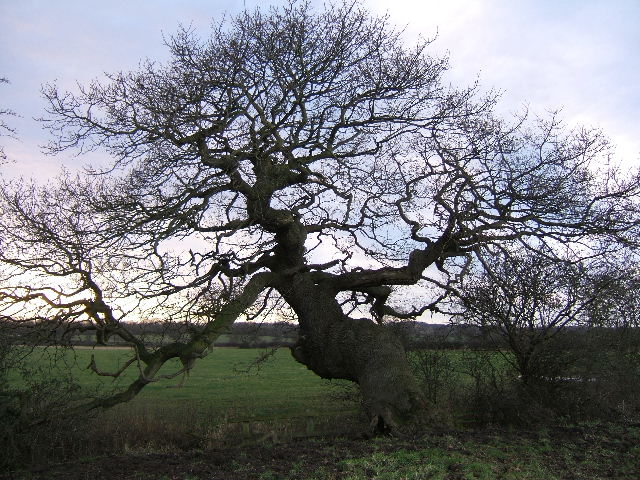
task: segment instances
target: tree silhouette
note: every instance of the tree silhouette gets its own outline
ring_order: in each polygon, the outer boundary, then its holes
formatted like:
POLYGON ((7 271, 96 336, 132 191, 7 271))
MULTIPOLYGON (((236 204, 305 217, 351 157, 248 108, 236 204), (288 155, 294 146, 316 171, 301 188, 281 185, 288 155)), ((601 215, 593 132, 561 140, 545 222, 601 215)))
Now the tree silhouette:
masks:
POLYGON ((600 166, 610 153, 605 139, 597 130, 566 130, 557 118, 503 120, 494 115, 495 95, 481 95, 476 87, 455 90, 443 81, 448 59, 430 56, 428 40, 408 48, 387 18, 371 16, 358 2, 331 5, 318 12, 306 3, 294 2, 279 9, 248 11, 215 26, 206 40, 184 28, 168 41, 172 59, 163 66, 147 60, 136 71, 114 73, 70 93, 49 85, 43 91, 50 105, 44 123, 52 134, 49 152, 101 150, 113 161, 43 187, 18 181, 3 188, 0 227, 2 278, 0 298, 5 315, 15 321, 95 330, 99 343, 115 336, 132 345, 131 369, 139 365, 139 376, 127 390, 93 404, 103 408, 129 399, 157 377, 164 362, 178 357, 187 370, 234 321, 244 315, 286 309, 300 325, 300 337, 292 352, 295 358, 322 377, 357 381, 373 426, 403 428, 429 410, 410 372, 400 340, 380 323, 386 314, 410 319, 438 308, 450 285, 462 276, 475 255, 491 246, 517 242, 534 251, 564 243, 582 255, 602 255, 610 245, 633 244, 638 230, 638 176, 626 177, 600 166), (184 335, 153 348, 125 328, 124 319, 165 319, 185 324, 184 335))

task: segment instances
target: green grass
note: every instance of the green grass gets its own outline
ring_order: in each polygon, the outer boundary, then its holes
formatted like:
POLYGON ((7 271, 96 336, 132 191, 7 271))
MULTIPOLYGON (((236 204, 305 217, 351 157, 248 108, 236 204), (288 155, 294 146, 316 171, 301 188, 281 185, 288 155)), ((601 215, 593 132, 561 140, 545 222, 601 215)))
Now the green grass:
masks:
MULTIPOLYGON (((103 439, 97 449, 137 450, 208 447, 259 439, 277 441, 310 435, 343 433, 362 420, 358 403, 354 401, 341 401, 334 398, 344 390, 346 382, 331 382, 323 380, 293 359, 286 348, 279 349, 256 367, 255 361, 268 350, 257 349, 215 348, 207 357, 197 361, 183 385, 176 389, 183 376, 150 383, 133 400, 101 413, 93 421, 93 427, 103 439)), ((103 395, 122 389, 140 373, 134 364, 116 380, 99 376, 87 368, 93 355, 100 371, 116 371, 132 356, 129 349, 77 348, 73 351, 57 352, 52 350, 40 351, 30 359, 32 365, 39 365, 46 373, 53 364, 52 375, 71 375, 86 392, 98 392, 103 395)), ((180 362, 166 363, 159 375, 168 374, 181 370, 180 362)), ((13 381, 18 382, 19 376, 13 374, 13 381)))
MULTIPOLYGON (((173 388, 182 381, 182 375, 171 379, 164 379, 148 384, 130 405, 142 405, 164 407, 196 408, 207 411, 207 415, 231 415, 239 420, 265 420, 290 417, 331 415, 353 410, 353 405, 326 400, 350 382, 330 382, 321 379, 303 365, 294 361, 287 348, 280 348, 264 362, 254 365, 257 358, 270 350, 258 349, 215 348, 208 356, 197 361, 181 388, 173 388)), ((99 370, 107 372, 116 372, 133 355, 129 348, 89 348, 79 347, 74 350, 60 351, 44 349, 33 354, 30 361, 32 365, 41 365, 46 372, 48 366, 55 363, 54 375, 70 375, 87 391, 99 390, 104 393, 124 388, 140 374, 135 363, 117 379, 98 376, 87 368, 93 355, 99 370)), ((444 381, 469 383, 469 376, 463 373, 465 369, 463 353, 459 351, 449 351, 445 353, 450 360, 450 366, 457 374, 445 369, 444 381)), ((165 364, 159 375, 166 375, 179 371, 182 366, 177 359, 165 364)), ((13 378, 14 382, 20 377, 16 374, 13 378)))
MULTIPOLYGON (((154 382, 145 387, 132 404, 155 404, 159 406, 189 408, 197 407, 209 415, 232 416, 239 420, 263 420, 303 416, 318 416, 334 414, 344 411, 344 405, 337 405, 327 401, 327 397, 333 390, 329 382, 322 380, 302 365, 293 360, 287 349, 280 349, 260 366, 250 368, 252 364, 264 351, 259 349, 216 348, 206 358, 198 360, 181 388, 175 388, 181 377, 154 382)), ((75 351, 75 366, 80 367, 88 366, 91 354, 95 354, 99 368, 116 370, 130 354, 124 351, 103 349, 98 351, 80 350, 75 351)), ((111 380, 98 377, 86 369, 78 369, 79 380, 88 387, 95 386, 100 382, 107 388, 123 384, 137 375, 136 367, 131 367, 127 376, 114 384, 111 380)), ((180 370, 181 365, 176 361, 167 363, 160 374, 168 374, 180 370)))
MULTIPOLYGON (((360 415, 357 403, 336 400, 337 386, 323 380, 292 359, 287 349, 280 349, 258 368, 248 368, 265 350, 217 348, 207 357, 197 362, 183 388, 173 388, 181 378, 152 383, 133 401, 102 413, 74 431, 62 430, 57 439, 43 438, 42 448, 55 441, 67 459, 87 458, 86 465, 79 465, 78 470, 103 464, 106 454, 132 454, 131 463, 136 464, 135 456, 148 453, 174 455, 181 450, 202 451, 202 457, 185 456, 181 461, 184 474, 169 474, 162 466, 157 469, 168 478, 208 478, 206 471, 219 468, 227 472, 246 472, 245 478, 305 480, 424 479, 488 480, 496 478, 516 480, 623 478, 636 479, 640 466, 640 428, 597 424, 580 427, 527 430, 453 430, 406 441, 395 439, 354 440, 355 433, 366 431, 367 423, 360 415), (206 451, 227 451, 223 464, 211 463, 206 451), (316 436, 327 433, 333 440, 301 440, 300 437, 316 436), (335 435, 348 435, 345 440, 335 435)), ((57 375, 70 374, 88 391, 121 387, 137 375, 135 366, 114 385, 110 378, 98 377, 86 368, 93 354, 100 370, 116 370, 132 353, 122 349, 77 349, 52 357, 52 351, 41 351, 30 361, 45 368, 56 358, 57 375)), ((451 360, 463 366, 464 360, 462 352, 451 352, 451 360)), ((163 478, 141 470, 140 475, 122 478, 163 478)), ((162 374, 177 371, 179 364, 168 364, 162 374)))
POLYGON ((640 469, 640 458, 627 449, 629 444, 635 444, 640 438, 640 428, 632 427, 622 428, 610 423, 569 430, 559 428, 548 435, 529 432, 479 431, 429 436, 414 442, 405 442, 392 439, 377 439, 369 442, 364 451, 343 452, 326 446, 316 456, 326 455, 329 459, 324 465, 315 467, 303 458, 290 467, 288 474, 277 477, 292 480, 394 480, 398 479, 465 480, 556 480, 568 478, 575 480, 589 480, 609 478, 636 480, 640 469))
MULTIPOLYGON (((257 366, 253 365, 255 361, 266 350, 256 349, 215 348, 206 358, 197 361, 181 388, 175 388, 181 381, 183 375, 170 379, 162 379, 147 385, 137 397, 138 402, 172 405, 186 402, 193 403, 221 412, 232 410, 245 413, 251 419, 271 418, 275 413, 279 416, 302 415, 312 415, 335 412, 335 407, 327 405, 326 398, 333 390, 330 382, 321 379, 302 365, 293 360, 287 349, 279 349, 263 363, 257 366)), ((134 364, 116 380, 109 377, 100 377, 87 368, 93 354, 100 371, 117 371, 131 355, 130 350, 102 348, 92 349, 78 348, 62 355, 57 354, 57 371, 71 374, 84 389, 93 390, 97 388, 104 392, 124 387, 139 374, 138 368, 134 364)), ((170 374, 180 370, 181 364, 177 360, 168 362, 161 371, 159 375, 170 374)), ((53 361, 50 353, 43 352, 31 361, 43 365, 53 361)))

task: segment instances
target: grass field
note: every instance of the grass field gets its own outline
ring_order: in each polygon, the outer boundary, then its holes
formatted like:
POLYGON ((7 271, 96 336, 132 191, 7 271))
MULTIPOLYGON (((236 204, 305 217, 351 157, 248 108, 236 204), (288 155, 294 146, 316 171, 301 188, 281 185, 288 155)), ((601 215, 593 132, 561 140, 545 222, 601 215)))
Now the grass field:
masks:
MULTIPOLYGON (((343 384, 324 381, 293 360, 286 348, 278 350, 257 368, 249 368, 265 350, 217 348, 206 358, 197 363, 183 387, 173 389, 179 378, 151 384, 133 401, 102 413, 86 423, 59 432, 58 465, 48 457, 46 467, 38 468, 36 462, 27 470, 0 477, 4 479, 68 479, 203 480, 207 479, 310 480, 424 479, 457 480, 528 479, 533 480, 610 478, 636 480, 640 477, 640 427, 605 424, 561 425, 536 429, 449 428, 415 439, 365 439, 367 424, 351 391, 343 384)), ((64 371, 71 372, 86 389, 115 387, 109 378, 98 377, 87 369, 92 353, 102 370, 117 369, 130 353, 122 349, 77 349, 57 358, 64 371)), ((461 353, 450 354, 451 361, 462 362, 461 353)), ((45 366, 49 360, 45 354, 36 361, 45 366)), ((166 374, 179 366, 169 364, 166 374)), ((48 437, 41 440, 45 443, 54 441, 48 437)))
MULTIPOLYGON (((323 380, 292 359, 288 349, 279 349, 257 366, 255 360, 271 351, 256 349, 217 348, 206 357, 198 361, 181 387, 177 387, 183 376, 148 384, 129 406, 146 406, 158 408, 196 408, 205 411, 207 415, 245 420, 264 420, 302 416, 320 416, 344 412, 344 407, 326 400, 335 390, 330 382, 323 380)), ((115 371, 131 356, 130 349, 78 349, 65 355, 65 361, 69 369, 83 387, 91 389, 98 387, 105 391, 123 386, 137 376, 138 370, 133 366, 116 381, 109 377, 99 377, 87 368, 93 354, 99 368, 104 371, 115 371)), ((180 370, 181 366, 177 360, 166 364, 160 374, 169 374, 180 370)), ((346 384, 334 381, 333 386, 346 384)))
MULTIPOLYGON (((345 433, 364 420, 352 388, 345 382, 323 380, 293 360, 287 348, 275 350, 224 348, 216 348, 206 357, 198 361, 181 387, 177 387, 183 376, 148 384, 134 400, 101 413, 92 422, 92 427, 102 439, 99 449, 134 449, 157 448, 163 449, 204 447, 255 440, 265 437, 283 439, 312 435, 345 433), (256 365, 256 359, 266 355, 268 359, 256 365)), ((139 373, 134 365, 118 379, 98 376, 87 368, 93 354, 100 371, 117 371, 131 355, 130 349, 114 348, 78 348, 65 352, 42 351, 31 361, 46 367, 55 360, 57 374, 68 373, 81 385, 83 391, 105 393, 122 388, 139 373)), ((160 374, 169 374, 182 368, 177 361, 166 364, 160 374)))

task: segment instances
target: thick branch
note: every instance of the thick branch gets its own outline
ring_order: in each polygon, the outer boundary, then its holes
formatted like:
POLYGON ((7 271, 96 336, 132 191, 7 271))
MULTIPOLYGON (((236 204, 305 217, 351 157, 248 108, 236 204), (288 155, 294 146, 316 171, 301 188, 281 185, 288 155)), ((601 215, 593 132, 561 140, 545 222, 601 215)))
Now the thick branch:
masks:
POLYGON ((239 316, 254 303, 273 278, 272 274, 264 272, 257 274, 249 280, 242 293, 224 305, 212 320, 208 322, 202 331, 194 335, 192 339, 186 344, 174 342, 160 348, 146 358, 138 359, 147 365, 140 372, 140 376, 124 391, 105 398, 97 399, 84 407, 89 409, 98 408, 107 408, 131 400, 141 391, 143 387, 157 379, 157 373, 166 362, 173 358, 179 358, 184 365, 190 365, 181 370, 176 374, 162 377, 169 378, 190 369, 194 359, 205 357, 213 343, 221 334, 226 333, 239 316))

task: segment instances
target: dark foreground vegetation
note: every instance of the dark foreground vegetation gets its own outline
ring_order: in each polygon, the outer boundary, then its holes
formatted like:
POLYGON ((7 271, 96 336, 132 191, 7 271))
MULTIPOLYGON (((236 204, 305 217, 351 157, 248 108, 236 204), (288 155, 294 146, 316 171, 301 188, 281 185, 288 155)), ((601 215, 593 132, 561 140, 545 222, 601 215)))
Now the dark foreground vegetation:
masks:
POLYGON ((212 480, 216 479, 261 480, 359 480, 382 479, 494 480, 503 479, 556 480, 637 479, 640 468, 640 428, 595 424, 586 424, 572 427, 558 427, 536 431, 487 429, 443 432, 413 440, 381 438, 369 440, 358 438, 315 438, 292 442, 262 442, 258 444, 184 452, 136 451, 115 456, 89 457, 39 469, 35 468, 6 478, 79 480, 89 478, 99 480, 212 480))

